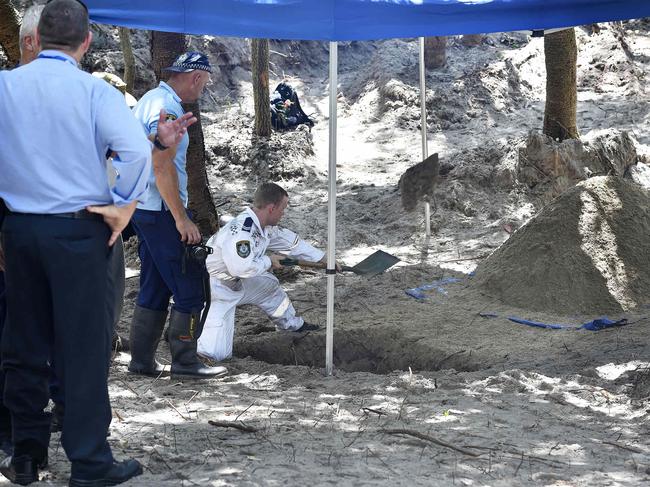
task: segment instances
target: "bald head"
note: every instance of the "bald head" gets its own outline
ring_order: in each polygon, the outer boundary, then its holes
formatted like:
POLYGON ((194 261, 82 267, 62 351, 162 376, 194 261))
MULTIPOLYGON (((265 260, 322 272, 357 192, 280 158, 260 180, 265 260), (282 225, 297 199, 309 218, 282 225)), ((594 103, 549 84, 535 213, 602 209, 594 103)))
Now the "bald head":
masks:
POLYGON ((38 27, 38 31, 40 38, 42 49, 59 49, 69 51, 74 51, 78 49, 87 38, 89 31, 89 27, 88 12, 86 6, 78 0, 51 0, 43 9, 38 27))

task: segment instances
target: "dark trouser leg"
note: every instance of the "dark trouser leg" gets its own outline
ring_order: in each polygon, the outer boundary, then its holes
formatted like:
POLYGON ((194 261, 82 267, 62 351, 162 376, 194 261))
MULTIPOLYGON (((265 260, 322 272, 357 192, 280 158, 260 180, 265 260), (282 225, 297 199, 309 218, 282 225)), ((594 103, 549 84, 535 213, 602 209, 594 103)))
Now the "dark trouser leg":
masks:
POLYGON ((108 269, 108 282, 107 303, 109 314, 109 320, 115 330, 120 320, 124 301, 125 283, 125 268, 124 247, 122 239, 120 236, 110 250, 108 269))
MULTIPOLYGON (((109 322, 113 324, 113 336, 122 311, 125 285, 124 249, 121 237, 119 237, 109 251, 108 278, 108 286, 106 296, 106 304, 108 308, 109 318, 109 322)), ((62 430, 64 418, 65 404, 63 388, 57 376, 53 358, 51 361, 51 371, 49 385, 50 397, 55 405, 52 411, 52 415, 51 432, 57 432, 62 430)))
POLYGON ((140 287, 136 303, 140 307, 151 310, 158 311, 167 311, 172 292, 163 278, 159 270, 149 245, 149 241, 152 241, 152 245, 156 245, 156 235, 149 235, 154 232, 149 227, 156 227, 156 221, 155 216, 148 218, 152 212, 145 212, 141 210, 136 210, 133 219, 133 225, 136 231, 139 241, 138 252, 141 263, 140 278, 140 287))
POLYGON ((169 211, 154 211, 136 210, 133 219, 137 233, 141 243, 140 254, 142 265, 140 291, 137 302, 138 306, 155 310, 163 310, 161 301, 166 297, 165 305, 169 298, 172 294, 174 298, 173 309, 185 313, 199 313, 203 307, 203 295, 202 268, 194 262, 187 262, 183 273, 183 262, 184 246, 177 231, 173 217, 169 211))
MULTIPOLYGON (((0 448, 6 453, 10 453, 11 449, 11 418, 9 410, 6 408, 2 399, 4 390, 5 375, 3 370, 0 366, 0 448)), ((5 282, 4 272, 0 272, 0 345, 6 315, 5 282)))
MULTIPOLYGON (((129 365, 129 372, 146 375, 157 375, 164 370, 163 366, 155 360, 155 354, 165 325, 171 292, 162 278, 155 264, 146 240, 146 234, 141 231, 134 215, 133 227, 138 235, 139 243, 139 255, 141 263, 140 282, 140 289, 130 328, 129 341, 131 352, 131 361, 129 365)), ((140 219, 144 227, 152 222, 143 217, 148 216, 148 212, 144 212, 140 219)))
POLYGON ((125 268, 124 245, 121 235, 112 247, 109 259, 109 292, 107 295, 107 304, 112 307, 109 311, 113 316, 111 320, 114 326, 112 341, 112 348, 117 351, 127 351, 130 349, 128 339, 118 334, 117 330, 120 320, 124 301, 125 283, 125 268))
POLYGON ((3 228, 3 247, 6 259, 6 279, 7 319, 2 339, 2 362, 5 373, 4 401, 12 416, 12 430, 16 456, 29 455, 40 461, 46 456, 49 442, 50 415, 44 411, 49 399, 47 387, 52 340, 52 306, 46 273, 40 261, 38 243, 32 240, 27 232, 15 233, 9 230, 16 217, 8 217, 3 228), (17 326, 11 326, 10 319, 14 322, 17 326))
POLYGON ((19 216, 8 216, 4 226, 4 243, 7 256, 8 320, 3 342, 3 358, 7 374, 5 396, 7 407, 11 410, 14 423, 14 440, 17 453, 22 442, 35 444, 46 449, 49 439, 49 415, 42 412, 47 402, 48 359, 54 357, 58 377, 63 385, 66 408, 62 444, 72 464, 72 477, 96 479, 111 467, 113 459, 106 437, 111 417, 107 383, 112 326, 106 306, 109 229, 99 221, 19 216))

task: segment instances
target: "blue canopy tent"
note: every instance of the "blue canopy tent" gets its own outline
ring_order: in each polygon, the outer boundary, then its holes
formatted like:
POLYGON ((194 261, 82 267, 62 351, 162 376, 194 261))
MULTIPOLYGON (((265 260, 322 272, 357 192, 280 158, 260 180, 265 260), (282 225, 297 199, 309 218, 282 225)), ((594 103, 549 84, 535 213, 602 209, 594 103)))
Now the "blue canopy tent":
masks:
POLYGON ((498 32, 518 30, 540 30, 599 22, 643 17, 650 15, 650 1, 646 0, 87 0, 91 18, 96 22, 144 29, 194 34, 283 39, 342 41, 498 32))
MULTIPOLYGON (((540 31, 593 23, 638 18, 650 16, 650 0, 85 0, 93 22, 143 29, 191 34, 241 37, 330 41, 330 75, 328 245, 327 323, 326 346, 326 373, 331 376, 333 369, 334 283, 336 208, 336 127, 337 41, 420 37, 420 74, 422 109, 422 144, 423 160, 427 155, 426 132, 426 114, 424 105, 423 36, 441 36, 525 30, 540 31)), ((425 219, 428 223, 429 215, 427 210, 425 219)))

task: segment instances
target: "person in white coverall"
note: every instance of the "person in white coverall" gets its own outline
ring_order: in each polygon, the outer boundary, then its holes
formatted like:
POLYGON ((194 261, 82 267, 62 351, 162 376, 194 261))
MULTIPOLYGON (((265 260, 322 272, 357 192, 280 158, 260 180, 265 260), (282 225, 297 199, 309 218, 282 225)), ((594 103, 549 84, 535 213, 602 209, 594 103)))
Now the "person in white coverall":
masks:
POLYGON ((319 326, 303 322, 303 318, 297 315, 288 296, 270 270, 282 268, 281 260, 288 256, 312 262, 325 261, 324 253, 302 240, 292 231, 277 226, 288 204, 289 198, 287 192, 276 183, 264 183, 255 191, 253 207, 245 210, 208 240, 207 245, 213 248, 214 253, 208 256, 206 264, 210 276, 211 294, 211 304, 202 333, 198 342, 198 354, 218 361, 230 358, 232 353, 236 306, 253 303, 263 309, 276 325, 276 329, 297 332, 317 330, 319 326), (267 251, 278 252, 266 255, 267 251))

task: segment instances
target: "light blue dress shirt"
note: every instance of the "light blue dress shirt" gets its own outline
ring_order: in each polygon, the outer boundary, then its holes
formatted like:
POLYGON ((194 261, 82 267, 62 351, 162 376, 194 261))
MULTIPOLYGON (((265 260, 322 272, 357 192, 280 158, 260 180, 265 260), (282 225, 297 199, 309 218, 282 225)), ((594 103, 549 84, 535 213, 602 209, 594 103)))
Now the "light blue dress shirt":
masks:
MULTIPOLYGON (((158 87, 151 90, 144 95, 133 108, 133 113, 142 125, 147 136, 156 133, 161 109, 165 108, 168 118, 179 118, 185 113, 181 105, 181 99, 167 83, 161 81, 158 87)), ((186 155, 190 136, 186 133, 178 145, 174 159, 174 163, 178 176, 180 198, 186 208, 188 200, 187 186, 186 155)), ((145 197, 137 206, 138 209, 159 211, 166 208, 155 182, 153 167, 149 176, 149 187, 145 197)))
POLYGON ((73 58, 59 51, 45 50, 35 61, 10 71, 0 72, 0 181, 0 198, 4 199, 9 209, 16 212, 44 214, 74 212, 91 205, 115 204, 121 206, 143 197, 151 167, 151 145, 127 106, 121 93, 106 82, 80 70, 73 58), (112 162, 118 174, 113 187, 109 186, 106 164, 106 153, 109 148, 120 154, 112 162))

